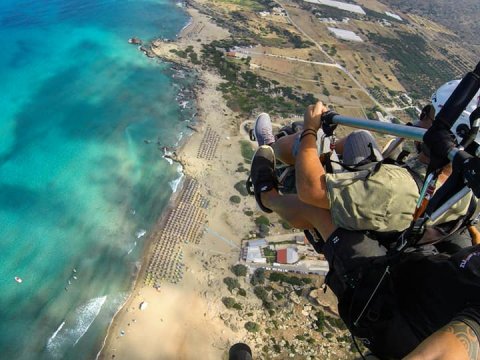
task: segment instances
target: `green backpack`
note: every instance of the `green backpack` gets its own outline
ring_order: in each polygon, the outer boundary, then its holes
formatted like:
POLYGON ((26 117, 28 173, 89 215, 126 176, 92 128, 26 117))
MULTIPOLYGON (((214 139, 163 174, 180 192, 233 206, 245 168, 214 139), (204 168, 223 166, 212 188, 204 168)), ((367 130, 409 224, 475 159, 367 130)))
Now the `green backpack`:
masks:
POLYGON ((413 218, 413 214, 419 194, 418 186, 407 168, 380 162, 374 162, 359 167, 354 171, 330 174, 326 174, 326 181, 331 214, 335 225, 350 230, 367 230, 380 232, 403 231, 409 226, 413 218))

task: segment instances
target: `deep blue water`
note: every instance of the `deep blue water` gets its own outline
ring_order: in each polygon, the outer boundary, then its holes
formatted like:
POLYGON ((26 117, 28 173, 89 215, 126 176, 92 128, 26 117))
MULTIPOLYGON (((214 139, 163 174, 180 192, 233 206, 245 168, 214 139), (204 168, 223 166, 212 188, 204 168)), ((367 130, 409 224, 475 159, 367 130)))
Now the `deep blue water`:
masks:
POLYGON ((146 40, 158 37, 173 38, 188 21, 184 12, 173 2, 166 0, 30 0, 3 0, 0 4, 0 37, 3 41, 0 53, 0 215, 0 341, 1 357, 7 359, 57 358, 82 359, 94 357, 112 316, 127 294, 148 233, 172 194, 172 185, 179 176, 179 169, 162 158, 161 146, 174 146, 185 131, 188 113, 183 113, 176 100, 180 88, 189 84, 190 79, 174 80, 169 66, 147 58, 126 40, 134 35, 146 40), (17 276, 24 281, 20 284, 13 279, 17 276))

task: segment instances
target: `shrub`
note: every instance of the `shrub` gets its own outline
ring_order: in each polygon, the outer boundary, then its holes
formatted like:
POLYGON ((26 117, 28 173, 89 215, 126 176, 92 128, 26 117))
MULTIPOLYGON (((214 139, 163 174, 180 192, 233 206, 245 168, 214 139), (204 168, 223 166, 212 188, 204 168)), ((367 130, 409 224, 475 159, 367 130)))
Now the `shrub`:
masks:
POLYGON ((239 196, 235 195, 234 195, 230 197, 230 202, 235 204, 239 204, 241 202, 241 198, 239 196))
POLYGON ((260 268, 256 270, 251 278, 251 284, 254 286, 262 284, 266 283, 265 282, 265 270, 264 268, 260 268))
POLYGON ((229 291, 232 292, 233 289, 241 287, 237 279, 235 278, 227 277, 223 280, 225 284, 226 284, 229 291))
POLYGON ((244 180, 242 180, 238 182, 234 185, 234 188, 243 196, 247 196, 248 194, 248 192, 246 188, 246 181, 244 180))
POLYGON ((280 222, 282 226, 285 230, 289 230, 293 228, 292 227, 289 223, 284 220, 280 220, 280 222))
POLYGON ((274 307, 272 302, 268 301, 263 301, 262 305, 263 305, 265 309, 267 309, 270 314, 270 312, 271 310, 272 312, 274 307))
POLYGON ((283 294, 279 292, 276 292, 273 294, 276 299, 279 300, 283 299, 284 298, 283 294))
POLYGON ((255 213, 251 210, 244 210, 244 214, 248 216, 251 216, 255 213))
POLYGON ((256 286, 254 289, 254 293, 258 298, 264 302, 267 302, 268 300, 268 294, 266 290, 261 286, 256 286))
POLYGON ((262 224, 260 224, 259 227, 259 231, 258 236, 261 237, 265 237, 269 235, 269 233, 270 229, 268 225, 262 224))
POLYGON ((241 149, 241 153, 244 159, 249 163, 250 163, 252 158, 254 154, 254 151, 249 141, 245 140, 241 140, 243 141, 240 141, 241 149))
POLYGON ((242 310, 242 305, 239 303, 235 303, 233 306, 234 309, 238 310, 242 310))
POLYGON ((247 268, 246 266, 241 264, 238 264, 231 267, 231 271, 237 276, 246 276, 247 272, 247 268))
POLYGON ((245 329, 250 332, 258 332, 260 328, 260 327, 257 323, 249 321, 250 322, 245 323, 245 329))
POLYGON ((325 325, 325 316, 323 312, 322 311, 318 311, 315 315, 317 318, 316 322, 315 320, 315 324, 317 327, 317 331, 321 331, 324 329, 325 325))
POLYGON ((305 283, 310 283, 311 281, 310 279, 306 280, 308 279, 301 278, 294 276, 289 276, 282 273, 272 272, 269 277, 270 281, 277 282, 283 282, 287 283, 291 285, 295 285, 300 286, 304 284, 305 283))
POLYGON ((235 299, 234 299, 230 297, 224 297, 222 298, 222 302, 228 310, 234 307, 236 303, 235 299))
POLYGON ((262 215, 258 217, 255 220, 256 225, 261 226, 259 225, 264 225, 269 226, 270 224, 270 222, 268 218, 262 215))
POLYGON ((241 296, 246 297, 246 290, 242 288, 239 288, 238 291, 238 295, 241 296))
POLYGON ((346 330, 346 326, 344 322, 339 318, 330 317, 326 317, 326 320, 333 326, 341 330, 346 330))

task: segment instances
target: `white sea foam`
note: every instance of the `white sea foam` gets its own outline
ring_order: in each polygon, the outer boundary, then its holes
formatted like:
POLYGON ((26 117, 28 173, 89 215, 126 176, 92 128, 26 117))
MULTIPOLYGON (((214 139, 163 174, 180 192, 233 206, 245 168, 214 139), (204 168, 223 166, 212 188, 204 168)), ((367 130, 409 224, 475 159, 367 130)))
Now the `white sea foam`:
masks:
POLYGON ((134 244, 130 250, 128 250, 127 255, 128 255, 133 251, 137 244, 136 240, 134 243, 134 244))
POLYGON ((174 146, 176 147, 179 146, 180 143, 183 138, 184 134, 184 132, 180 131, 182 132, 179 132, 177 136, 177 140, 174 146))
POLYGON ((47 348, 53 359, 61 358, 66 347, 75 346, 88 330, 100 312, 101 309, 106 300, 107 296, 94 298, 79 306, 75 311, 71 320, 65 320, 53 334, 48 341, 47 348))
POLYGON ((47 348, 51 347, 53 343, 53 342, 60 330, 64 327, 65 323, 65 321, 63 321, 53 334, 48 340, 47 344, 47 348))
POLYGON ((179 34, 180 34, 190 26, 191 26, 193 22, 192 18, 190 18, 188 22, 181 30, 179 34))
POLYGON ((182 170, 184 169, 180 166, 179 165, 180 172, 179 170, 180 175, 179 177, 174 180, 173 180, 168 183, 172 189, 172 190, 174 193, 177 192, 178 188, 178 185, 180 185, 180 183, 185 175, 184 174, 182 170))
POLYGON ((90 300, 85 304, 79 307, 76 311, 79 315, 76 322, 74 329, 79 335, 74 344, 74 347, 78 342, 88 330, 95 319, 98 315, 103 305, 106 300, 107 296, 96 298, 90 300))
POLYGON ((142 229, 138 230, 135 234, 135 235, 138 239, 142 237, 146 234, 146 230, 142 229))

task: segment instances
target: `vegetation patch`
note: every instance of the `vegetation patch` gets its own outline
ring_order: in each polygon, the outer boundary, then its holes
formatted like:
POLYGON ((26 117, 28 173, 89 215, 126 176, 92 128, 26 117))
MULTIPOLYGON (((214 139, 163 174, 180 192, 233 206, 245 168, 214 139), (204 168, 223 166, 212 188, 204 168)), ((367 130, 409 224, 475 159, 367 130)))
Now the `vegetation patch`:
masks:
POLYGON ((387 59, 397 64, 396 68, 394 69, 395 75, 408 89, 413 97, 418 98, 428 98, 435 87, 437 83, 442 83, 462 75, 447 61, 432 57, 430 53, 431 49, 425 39, 418 35, 405 32, 397 32, 395 37, 383 36, 376 33, 368 33, 369 40, 383 48, 387 59))
POLYGON ((231 297, 223 297, 222 299, 222 303, 224 304, 227 309, 233 309, 242 310, 242 306, 239 302, 238 304, 235 299, 231 297))
POLYGON ((249 321, 250 322, 245 323, 245 329, 250 332, 258 332, 260 330, 260 326, 257 323, 249 321))
POLYGON ((231 109, 247 116, 259 109, 274 115, 279 114, 285 116, 292 114, 302 113, 307 106, 318 101, 311 93, 304 94, 288 86, 279 86, 278 82, 266 79, 248 70, 244 70, 247 66, 248 60, 233 59, 226 57, 220 49, 229 50, 233 43, 230 41, 214 41, 204 46, 202 50, 202 60, 204 64, 217 70, 222 78, 228 81, 219 85, 218 90, 222 92, 224 98, 231 109))
POLYGON ((229 277, 225 277, 223 281, 227 286, 228 290, 231 292, 236 288, 240 288, 240 286, 239 281, 235 278, 229 277))
POLYGON ((276 272, 272 272, 269 276, 269 280, 275 282, 282 282, 287 283, 291 285, 301 286, 303 285, 312 283, 312 279, 308 278, 302 278, 294 276, 290 276, 283 273, 276 272))
POLYGON ((235 204, 239 204, 241 202, 241 198, 239 196, 235 195, 234 195, 230 197, 230 202, 234 203, 235 204))
POLYGON ((253 158, 254 152, 254 151, 250 142, 246 140, 241 140, 240 143, 241 149, 241 153, 246 162, 250 163, 252 158, 253 158))
POLYGON ((247 216, 253 216, 254 212, 251 210, 247 210, 249 209, 245 210, 244 209, 244 214, 247 216))
POLYGON ((248 194, 248 192, 246 188, 246 181, 244 180, 242 180, 238 182, 234 185, 234 188, 243 196, 247 196, 248 194))
POLYGON ((261 215, 255 219, 255 223, 257 226, 264 225, 269 226, 270 224, 270 223, 269 219, 265 216, 261 215))
POLYGON ((265 269, 263 268, 257 268, 251 278, 251 284, 254 286, 260 285, 265 283, 265 269))
POLYGON ((232 274, 233 273, 238 277, 245 277, 247 273, 247 268, 245 265, 239 264, 237 264, 231 267, 232 274))

